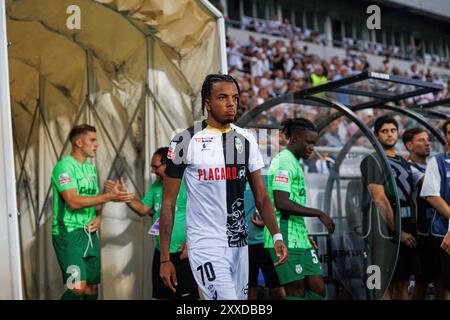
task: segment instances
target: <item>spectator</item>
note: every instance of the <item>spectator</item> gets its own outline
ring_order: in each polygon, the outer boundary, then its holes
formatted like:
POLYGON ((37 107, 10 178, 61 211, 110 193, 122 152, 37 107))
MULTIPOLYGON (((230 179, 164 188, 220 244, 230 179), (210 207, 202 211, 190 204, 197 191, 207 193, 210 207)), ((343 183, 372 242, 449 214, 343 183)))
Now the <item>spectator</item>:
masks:
POLYGON ((239 46, 236 46, 233 40, 230 40, 228 44, 227 52, 228 56, 228 66, 230 67, 234 67, 238 70, 242 70, 243 68, 243 63, 242 58, 243 56, 239 46))
POLYGON ((260 89, 264 88, 268 90, 270 92, 272 92, 273 88, 273 83, 272 74, 270 71, 266 71, 263 75, 263 79, 262 77, 261 80, 260 89))
POLYGON ((294 68, 291 72, 290 74, 290 78, 293 80, 299 80, 305 76, 305 74, 303 70, 303 65, 301 61, 300 61, 298 62, 297 62, 294 68))
POLYGON ((240 93, 239 107, 238 105, 236 120, 243 114, 249 110, 251 110, 253 106, 253 101, 250 96, 250 93, 246 90, 242 90, 240 93))
POLYGON ((287 92, 287 82, 284 78, 284 74, 283 70, 277 70, 275 73, 275 77, 273 85, 273 90, 275 95, 281 95, 287 92))
POLYGON ((269 93, 268 89, 264 88, 261 88, 259 91, 259 93, 257 99, 257 105, 259 105, 263 103, 267 100, 271 98, 270 94, 269 93))
POLYGON ((252 77, 261 77, 263 74, 265 70, 264 65, 264 59, 262 53, 258 51, 255 57, 251 58, 251 73, 252 77))
MULTIPOLYGON (((340 80, 348 77, 349 75, 349 71, 347 66, 343 65, 339 68, 339 73, 332 79, 335 80, 340 80)), ((348 106, 351 104, 350 101, 350 95, 342 93, 338 93, 337 96, 337 101, 338 101, 346 106, 348 106)))
POLYGON ((281 34, 281 28, 282 24, 280 20, 278 19, 277 15, 273 15, 271 20, 268 22, 267 27, 267 32, 271 35, 276 36, 280 36, 281 34))
MULTIPOLYGON (((312 85, 313 87, 327 83, 327 79, 326 76, 323 75, 323 68, 321 65, 317 65, 315 68, 314 72, 310 75, 312 85)), ((316 96, 321 98, 325 98, 325 94, 326 93, 322 92, 315 95, 316 96)))
POLYGON ((327 142, 329 147, 341 147, 344 145, 345 141, 342 140, 339 134, 339 120, 334 120, 329 126, 327 131, 323 136, 327 142))
POLYGON ((292 37, 293 33, 292 26, 289 19, 285 18, 280 28, 281 28, 281 35, 284 37, 288 38, 292 37))

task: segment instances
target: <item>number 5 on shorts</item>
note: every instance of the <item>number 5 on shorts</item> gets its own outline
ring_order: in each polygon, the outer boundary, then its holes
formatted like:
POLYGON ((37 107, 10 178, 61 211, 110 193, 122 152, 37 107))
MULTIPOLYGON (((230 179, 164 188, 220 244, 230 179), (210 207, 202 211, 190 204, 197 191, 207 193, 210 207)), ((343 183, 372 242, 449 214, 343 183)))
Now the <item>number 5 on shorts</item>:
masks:
POLYGON ((318 262, 318 258, 316 253, 315 250, 312 250, 310 251, 313 258, 313 263, 317 264, 318 262))
POLYGON ((200 265, 197 269, 197 271, 199 271, 201 275, 203 286, 205 286, 204 273, 206 273, 207 278, 210 283, 216 279, 216 276, 212 265, 211 262, 207 262, 203 265, 200 265))

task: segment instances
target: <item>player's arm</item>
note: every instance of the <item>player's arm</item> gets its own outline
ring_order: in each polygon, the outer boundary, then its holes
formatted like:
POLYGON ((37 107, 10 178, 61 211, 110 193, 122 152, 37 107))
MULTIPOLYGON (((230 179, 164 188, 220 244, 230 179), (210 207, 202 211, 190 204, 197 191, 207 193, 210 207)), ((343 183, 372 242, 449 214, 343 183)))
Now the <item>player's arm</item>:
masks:
POLYGON ((441 245, 441 247, 446 253, 450 255, 450 229, 445 236, 441 245))
MULTIPOLYGON (((378 184, 372 183, 368 185, 369 191, 373 200, 381 215, 388 225, 392 232, 395 230, 394 223, 394 215, 393 210, 384 190, 384 186, 378 184)), ((402 230, 400 236, 400 241, 409 247, 416 247, 417 243, 416 239, 410 234, 402 230)))
POLYGON ((430 205, 434 207, 438 212, 442 216, 447 218, 450 219, 450 207, 447 203, 442 197, 438 196, 427 196, 426 199, 430 205))
POLYGON ((436 209, 439 214, 446 218, 450 218, 450 208, 446 201, 441 197, 441 181, 442 177, 438 167, 437 161, 434 156, 428 163, 424 177, 422 188, 420 196, 426 199, 428 203, 436 209))
POLYGON ((177 281, 174 267, 170 260, 170 242, 173 226, 176 202, 182 179, 174 178, 167 176, 164 179, 163 192, 163 196, 160 214, 160 261, 161 265, 160 270, 160 275, 166 287, 168 287, 171 291, 176 292, 175 286, 177 286, 177 281))
POLYGON ((389 201, 385 193, 384 186, 379 184, 371 183, 367 186, 372 199, 380 212, 381 215, 388 225, 393 232, 395 230, 394 223, 394 217, 393 210, 389 201))
POLYGON ((96 217, 92 220, 90 221, 86 224, 86 228, 91 232, 95 232, 96 231, 100 228, 102 220, 101 212, 102 208, 102 206, 101 205, 97 205, 95 208, 96 217))
POLYGON ((181 183, 181 179, 173 178, 166 176, 164 179, 163 196, 160 214, 160 241, 161 257, 161 261, 170 260, 170 254, 169 250, 174 218, 176 203, 177 198, 181 183))
POLYGON ((380 161, 377 156, 370 155, 362 160, 360 167, 361 174, 364 178, 366 182, 367 187, 369 194, 380 213, 380 214, 387 224, 390 230, 395 231, 394 215, 392 207, 390 202, 385 192, 384 186, 386 183, 386 179, 381 166, 380 161))
POLYGON ((82 196, 77 194, 77 188, 72 188, 60 192, 60 193, 64 200, 68 205, 71 210, 74 210, 91 207, 95 207, 111 201, 119 202, 123 202, 130 201, 134 196, 134 192, 121 192, 116 189, 110 192, 109 192, 95 196, 82 196))
MULTIPOLYGON (((130 201, 126 203, 129 208, 133 211, 140 216, 145 216, 149 213, 152 217, 154 212, 153 208, 147 206, 142 203, 142 200, 136 199, 138 198, 134 198, 130 201)), ((125 183, 122 177, 118 181, 110 180, 105 181, 104 186, 105 190, 108 192, 112 191, 116 186, 118 187, 119 191, 127 191, 125 183)))
POLYGON ((153 208, 147 206, 143 204, 142 203, 141 201, 135 198, 134 200, 133 198, 130 202, 126 203, 128 207, 138 215, 143 217, 149 214, 150 214, 152 217, 154 212, 153 208))
MULTIPOLYGON (((261 174, 261 170, 256 170, 248 175, 248 180, 253 193, 256 207, 260 215, 272 236, 279 234, 280 232, 276 218, 275 219, 274 208, 267 191, 265 186, 264 179, 261 174)), ((279 265, 286 261, 288 256, 287 249, 282 240, 274 239, 274 243, 275 249, 280 260, 274 264, 279 265)))
POLYGON ((257 215, 259 215, 258 211, 257 213, 256 211, 255 213, 251 215, 250 219, 253 224, 259 227, 262 227, 262 229, 265 225, 263 220, 259 219, 257 219, 257 215))
POLYGON ((271 234, 273 235, 280 232, 275 216, 274 212, 274 208, 269 196, 260 170, 254 172, 249 174, 248 177, 249 183, 253 193, 256 207, 260 215, 271 234))
POLYGON ((313 208, 306 207, 296 203, 289 199, 290 194, 287 192, 279 190, 274 190, 274 196, 275 204, 277 208, 281 213, 283 217, 287 218, 291 215, 298 216, 313 217, 317 217, 324 224, 330 234, 334 232, 335 225, 331 218, 328 217, 323 211, 313 208))

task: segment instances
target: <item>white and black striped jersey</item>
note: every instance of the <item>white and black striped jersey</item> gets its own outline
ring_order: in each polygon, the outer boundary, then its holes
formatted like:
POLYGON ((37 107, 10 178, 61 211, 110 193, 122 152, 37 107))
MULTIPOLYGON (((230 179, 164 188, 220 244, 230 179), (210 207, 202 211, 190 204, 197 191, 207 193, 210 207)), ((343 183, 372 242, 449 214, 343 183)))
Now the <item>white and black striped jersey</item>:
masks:
POLYGON ((264 165, 255 137, 248 131, 234 125, 226 132, 207 126, 206 121, 196 123, 191 127, 176 135, 170 143, 166 171, 167 176, 180 179, 184 177, 187 191, 186 231, 187 240, 189 247, 195 248, 215 246, 220 247, 241 247, 247 245, 248 232, 245 220, 244 193, 248 173, 261 169, 264 165))

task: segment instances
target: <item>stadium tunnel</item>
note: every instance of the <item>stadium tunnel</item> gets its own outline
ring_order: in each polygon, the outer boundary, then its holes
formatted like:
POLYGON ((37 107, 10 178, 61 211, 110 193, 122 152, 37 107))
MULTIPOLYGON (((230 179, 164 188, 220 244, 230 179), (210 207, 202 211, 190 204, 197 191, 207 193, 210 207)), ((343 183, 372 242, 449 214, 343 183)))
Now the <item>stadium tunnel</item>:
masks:
POLYGON ((308 229, 311 235, 316 238, 319 245, 319 259, 322 265, 327 286, 327 298, 339 299, 377 300, 382 298, 390 283, 396 263, 400 244, 399 237, 401 229, 400 208, 397 188, 387 159, 372 130, 374 119, 365 124, 358 115, 361 111, 383 109, 390 114, 400 117, 423 127, 430 132, 433 143, 433 152, 440 152, 446 141, 432 122, 450 118, 447 100, 424 106, 409 106, 403 109, 397 105, 400 100, 440 90, 441 86, 427 82, 371 72, 364 72, 355 76, 274 98, 242 115, 237 124, 255 130, 267 168, 272 157, 281 151, 278 138, 280 122, 286 114, 290 117, 302 116, 311 120, 317 125, 319 132, 318 146, 315 152, 318 156, 332 154, 334 161, 327 173, 307 173, 307 206, 318 208, 327 213, 336 223, 335 233, 330 237, 318 219, 306 218, 308 229), (362 158, 375 152, 380 162, 387 188, 395 191, 394 212, 394 231, 389 227, 377 207, 372 204, 369 208, 362 208, 362 189, 360 165, 362 158), (322 144, 324 134, 328 127, 342 118, 357 126, 341 147, 327 147, 322 144), (370 276, 378 271, 381 277, 376 285, 370 285, 370 276), (346 101, 346 105, 339 102, 346 101))
MULTIPOLYGON (((2 290, 4 298, 57 299, 63 291, 62 278, 51 243, 52 192, 50 186, 50 174, 57 161, 71 149, 67 137, 71 127, 82 122, 96 126, 100 145, 95 161, 101 183, 107 179, 125 178, 129 189, 142 197, 150 183, 150 159, 157 146, 167 145, 175 130, 188 127, 201 116, 200 89, 205 76, 210 73, 227 73, 223 15, 206 1, 198 0, 176 1, 151 0, 135 1, 105 0, 7 0, 5 4, 8 51, 9 78, 17 205, 21 214, 18 219, 21 251, 21 277, 8 267, 2 268, 6 274, 5 282, 15 282, 7 277, 16 277, 14 291, 2 290), (77 18, 81 21, 79 28, 69 29, 67 23, 77 18)), ((106 299, 142 299, 151 297, 151 273, 152 243, 146 233, 152 221, 138 217, 122 204, 106 204, 103 209, 103 219, 101 235, 102 251, 102 283, 99 295, 106 299)), ((10 258, 17 260, 14 244, 2 251, 1 260, 7 265, 10 258)))

